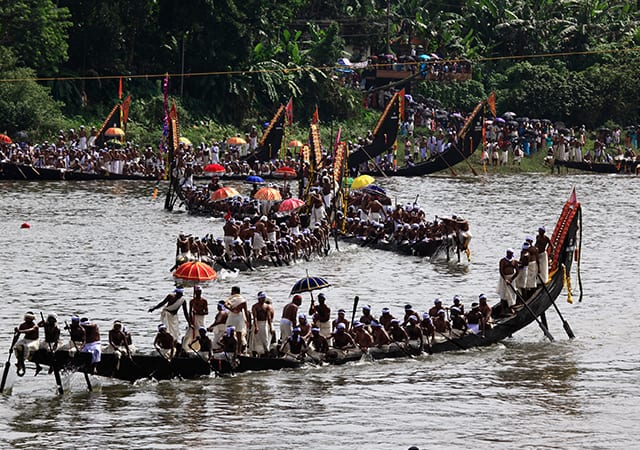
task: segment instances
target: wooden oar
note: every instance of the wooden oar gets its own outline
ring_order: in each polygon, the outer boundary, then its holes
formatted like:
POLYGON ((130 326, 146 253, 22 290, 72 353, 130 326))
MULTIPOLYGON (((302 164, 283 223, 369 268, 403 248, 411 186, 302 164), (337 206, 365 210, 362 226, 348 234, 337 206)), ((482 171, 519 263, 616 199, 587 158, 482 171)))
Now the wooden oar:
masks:
MULTIPOLYGON (((189 343, 188 346, 196 355, 196 356, 208 366, 210 370, 213 368, 212 363, 211 365, 210 361, 205 360, 203 356, 201 355, 199 351, 195 350, 192 346, 192 343, 189 343)), ((214 371, 218 376, 218 374, 214 367, 214 371)))
POLYGON ((462 350, 468 350, 468 348, 464 347, 462 344, 458 343, 455 339, 451 339, 451 338, 447 336, 443 333, 436 329, 434 330, 448 341, 452 343, 462 350))
POLYGON ((155 349, 159 355, 166 363, 172 375, 176 376, 181 382, 183 379, 179 373, 175 371, 173 367, 172 360, 166 357, 157 345, 153 345, 155 349))
MULTIPOLYGON (((468 160, 468 156, 467 158, 458 147, 457 145, 453 144, 452 143, 452 147, 454 147, 460 156, 462 156, 471 170, 475 177, 476 176, 479 175, 478 174, 468 160)), ((470 148, 472 147, 473 143, 472 138, 470 138, 470 148)))
POLYGON ((551 334, 548 329, 540 320, 535 314, 525 300, 511 284, 508 285, 522 302, 526 308, 538 324, 547 338, 548 338, 551 343, 555 340, 551 334))
POLYGON ((448 163, 444 157, 443 158, 442 153, 438 152, 437 151, 437 155, 440 157, 447 167, 451 172, 451 174, 455 177, 457 177, 457 173, 454 170, 448 163))
POLYGON ((352 327, 355 319, 356 310, 358 305, 359 300, 359 296, 356 295, 354 298, 353 310, 352 311, 352 316, 350 324, 350 328, 352 327))
POLYGON ((556 304, 548 289, 546 285, 543 281, 540 275, 537 276, 549 298, 551 301, 563 324, 563 327, 567 335, 570 339, 574 339, 575 335, 572 330, 568 322, 564 318, 556 304))
MULTIPOLYGON (((55 380, 57 385, 58 394, 63 395, 64 391, 62 383, 58 366, 53 348, 50 342, 47 342, 50 352, 52 356, 52 362, 54 373, 55 380)), ((42 311, 40 313, 42 321, 46 324, 42 311)), ((45 338, 46 341, 46 335, 45 338)))
MULTIPOLYGON (((65 322, 65 329, 69 330, 69 335, 72 342, 76 350, 76 357, 78 357, 81 353, 75 341, 71 335, 71 331, 66 321, 65 322)), ((91 383, 89 376, 87 372, 83 371, 84 376, 87 386, 89 392, 93 391, 91 383)))
POLYGON ((11 364, 10 360, 13 353, 14 347, 18 339, 20 334, 16 331, 14 334, 11 345, 9 351, 7 360, 5 364, 2 379, 0 385, 0 394, 4 392, 5 384, 6 386, 6 381, 11 364))

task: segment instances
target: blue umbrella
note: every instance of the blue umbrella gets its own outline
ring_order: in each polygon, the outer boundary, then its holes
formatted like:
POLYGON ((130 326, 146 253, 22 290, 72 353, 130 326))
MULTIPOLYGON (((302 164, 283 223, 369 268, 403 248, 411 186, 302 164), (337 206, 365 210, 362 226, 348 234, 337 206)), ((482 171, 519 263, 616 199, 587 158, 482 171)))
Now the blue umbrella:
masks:
POLYGON ((386 191, 378 185, 372 184, 367 186, 362 190, 370 194, 386 196, 386 191))
POLYGON ((292 288, 290 295, 298 294, 304 292, 310 292, 328 287, 330 285, 325 279, 318 277, 310 277, 308 276, 297 281, 292 288))
POLYGON ((422 61, 427 61, 431 59, 430 55, 422 54, 420 55, 419 56, 419 60, 422 61))
POLYGON ((253 176, 248 176, 245 180, 245 182, 255 184, 261 184, 265 182, 264 179, 258 176, 252 175, 253 176))

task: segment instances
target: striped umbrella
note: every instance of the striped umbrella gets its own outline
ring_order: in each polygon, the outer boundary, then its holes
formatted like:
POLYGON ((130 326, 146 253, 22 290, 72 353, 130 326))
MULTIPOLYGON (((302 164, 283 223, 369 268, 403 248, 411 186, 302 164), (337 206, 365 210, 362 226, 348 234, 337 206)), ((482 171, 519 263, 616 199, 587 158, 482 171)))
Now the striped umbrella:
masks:
POLYGON ((279 190, 274 188, 264 187, 255 192, 254 198, 258 200, 271 201, 277 201, 282 199, 282 197, 279 190))
POLYGON ((331 286, 325 279, 318 277, 311 277, 307 275, 307 277, 301 279, 296 282, 292 288, 290 295, 298 294, 304 292, 312 292, 312 291, 321 289, 331 286))
POLYGON ((199 282, 216 280, 217 276, 216 271, 210 266, 200 261, 190 261, 182 264, 177 268, 172 277, 182 279, 180 280, 199 282))
POLYGON ((232 197, 236 196, 240 196, 240 193, 235 189, 231 187, 223 187, 211 193, 211 200, 215 201, 222 200, 232 197))

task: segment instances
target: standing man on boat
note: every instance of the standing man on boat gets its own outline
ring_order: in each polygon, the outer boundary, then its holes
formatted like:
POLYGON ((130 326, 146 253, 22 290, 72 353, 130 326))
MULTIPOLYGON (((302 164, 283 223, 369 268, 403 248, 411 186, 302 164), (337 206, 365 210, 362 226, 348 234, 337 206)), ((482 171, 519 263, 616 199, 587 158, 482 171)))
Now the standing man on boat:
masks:
POLYGON ((23 337, 18 340, 14 349, 17 360, 16 366, 18 376, 23 376, 26 369, 25 364, 25 360, 29 360, 31 354, 39 349, 39 329, 35 321, 35 315, 30 311, 24 315, 24 322, 15 328, 15 334, 23 334, 23 337))
POLYGON ((250 342, 250 354, 253 356, 264 356, 269 352, 273 330, 273 322, 274 312, 272 306, 266 303, 267 295, 262 291, 257 294, 258 301, 252 307, 253 325, 249 340, 250 342))
POLYGON ((331 335, 331 310, 326 303, 326 297, 324 293, 320 293, 318 296, 318 302, 317 306, 312 298, 309 310, 309 315, 313 317, 314 324, 316 324, 320 331, 320 335, 327 338, 331 335))
POLYGON ((297 322, 298 310, 302 303, 302 297, 296 293, 292 299, 283 309, 282 316, 280 322, 280 341, 283 346, 284 344, 292 333, 293 328, 296 327, 297 322))
POLYGON ((183 349, 187 354, 190 349, 190 344, 198 337, 198 329, 205 326, 205 318, 208 313, 208 302, 202 295, 202 288, 198 285, 194 287, 194 296, 189 303, 189 319, 190 317, 189 327, 187 332, 183 339, 183 349))
POLYGON ((538 272, 542 282, 546 284, 548 281, 548 253, 553 251, 549 237, 545 235, 546 231, 546 227, 542 226, 538 230, 538 235, 536 236, 535 245, 538 251, 538 272))
POLYGON ((217 309, 218 311, 214 319, 214 321, 207 329, 208 331, 213 333, 212 341, 215 349, 217 349, 221 338, 225 334, 226 330, 226 321, 228 316, 228 312, 225 306, 225 300, 218 301, 217 309))
POLYGON ((231 295, 225 301, 225 306, 229 311, 226 323, 227 327, 234 327, 235 337, 237 344, 236 354, 242 354, 246 348, 246 335, 251 323, 251 318, 248 309, 246 300, 240 293, 240 288, 237 286, 233 286, 231 290, 231 295))
POLYGON ((512 306, 515 305, 516 299, 516 291, 513 282, 518 274, 518 261, 514 257, 514 250, 511 248, 507 248, 505 257, 502 258, 499 263, 499 268, 500 278, 498 282, 497 291, 498 295, 500 296, 503 312, 511 311, 512 306))
POLYGON ((238 238, 239 228, 236 224, 235 219, 229 218, 225 223, 223 227, 224 237, 223 236, 224 241, 225 249, 229 255, 233 255, 232 250, 234 240, 238 238))
POLYGON ((185 318, 188 324, 190 321, 184 296, 184 288, 181 286, 177 286, 173 292, 167 295, 163 301, 148 310, 148 312, 152 312, 157 309, 164 306, 161 312, 161 321, 166 327, 168 332, 174 339, 174 341, 179 341, 180 335, 179 326, 179 322, 177 314, 181 307, 185 318))

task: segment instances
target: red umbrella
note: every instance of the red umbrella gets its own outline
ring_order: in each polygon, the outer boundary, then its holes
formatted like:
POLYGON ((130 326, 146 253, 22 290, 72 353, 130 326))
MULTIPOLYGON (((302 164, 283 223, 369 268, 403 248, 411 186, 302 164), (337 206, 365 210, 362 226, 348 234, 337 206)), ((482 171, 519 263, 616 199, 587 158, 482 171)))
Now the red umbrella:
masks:
POLYGON ((269 201, 274 201, 281 200, 282 198, 279 190, 274 188, 267 187, 263 187, 256 192, 254 196, 255 199, 269 201))
POLYGON ((217 272, 210 266, 200 261, 189 261, 180 265, 173 274, 174 278, 178 278, 187 281, 192 281, 199 282, 216 280, 217 276, 217 272))
POLYGON ((0 134, 0 143, 7 144, 11 144, 12 142, 11 138, 8 136, 4 134, 0 134))
POLYGON ((295 198, 289 198, 282 201, 282 202, 279 206, 278 211, 281 212, 285 212, 292 211, 299 208, 304 205, 305 205, 305 202, 299 199, 295 198))
POLYGON ((105 136, 110 137, 122 137, 126 134, 125 133, 121 128, 115 127, 109 127, 104 133, 105 136))
POLYGON ((232 197, 236 196, 240 196, 240 193, 235 189, 231 187, 223 187, 211 193, 211 200, 217 201, 219 200, 223 200, 232 197))
POLYGON ((272 175, 278 176, 295 177, 297 176, 297 172, 292 168, 288 166, 282 166, 274 171, 272 175))
POLYGON ((204 172, 217 173, 224 173, 226 170, 222 165, 213 163, 214 164, 209 164, 204 167, 204 172))

